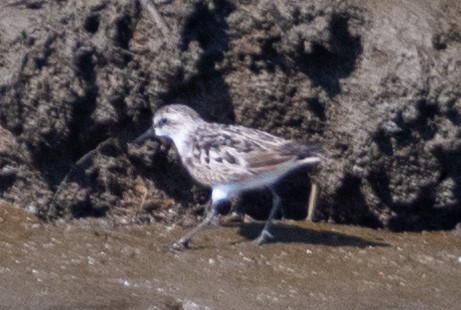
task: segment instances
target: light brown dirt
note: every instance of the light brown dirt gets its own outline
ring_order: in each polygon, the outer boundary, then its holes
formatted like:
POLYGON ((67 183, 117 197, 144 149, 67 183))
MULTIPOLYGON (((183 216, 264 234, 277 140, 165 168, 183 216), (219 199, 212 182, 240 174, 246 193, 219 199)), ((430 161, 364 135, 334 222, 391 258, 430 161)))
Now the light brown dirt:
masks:
POLYGON ((113 226, 102 220, 81 220, 68 223, 44 224, 34 216, 3 202, 0 206, 0 279, 2 286, 0 293, 0 309, 345 309, 457 309, 459 305, 461 269, 461 245, 459 237, 450 232, 396 233, 342 225, 308 223, 301 221, 282 221, 276 223, 274 234, 279 241, 263 246, 255 246, 252 241, 262 224, 245 224, 240 228, 219 227, 206 231, 195 240, 190 250, 180 252, 170 251, 169 246, 185 231, 182 227, 161 225, 113 226))

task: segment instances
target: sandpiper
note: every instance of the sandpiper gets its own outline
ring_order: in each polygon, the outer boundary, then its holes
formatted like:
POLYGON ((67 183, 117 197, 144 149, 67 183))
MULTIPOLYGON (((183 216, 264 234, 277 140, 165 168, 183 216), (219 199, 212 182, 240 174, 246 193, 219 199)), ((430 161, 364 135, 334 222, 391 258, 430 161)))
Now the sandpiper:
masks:
POLYGON ((148 131, 135 141, 139 143, 147 138, 155 137, 166 138, 173 142, 186 169, 197 182, 210 187, 212 191, 209 210, 207 216, 200 224, 177 241, 173 247, 177 249, 188 247, 191 239, 197 232, 214 221, 218 215, 217 206, 224 201, 228 201, 235 195, 243 191, 266 187, 270 189, 273 198, 271 211, 263 229, 255 242, 260 245, 273 237, 269 231, 273 218, 280 206, 280 199, 273 186, 278 180, 290 172, 303 166, 315 166, 321 162, 321 157, 318 146, 305 145, 292 140, 287 140, 259 130, 237 125, 229 125, 206 122, 190 107, 180 104, 172 104, 163 107, 156 112, 153 118, 153 125, 148 131))

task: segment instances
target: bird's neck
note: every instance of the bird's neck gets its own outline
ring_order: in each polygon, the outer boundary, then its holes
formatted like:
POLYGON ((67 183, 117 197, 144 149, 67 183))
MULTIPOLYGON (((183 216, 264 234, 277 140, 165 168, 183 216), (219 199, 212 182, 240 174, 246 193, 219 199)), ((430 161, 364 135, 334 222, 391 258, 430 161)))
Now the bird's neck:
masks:
POLYGON ((197 130, 203 125, 204 121, 199 119, 192 123, 185 123, 183 127, 170 137, 173 141, 177 149, 179 154, 183 159, 187 157, 191 145, 192 136, 195 135, 197 130))
POLYGON ((173 141, 181 157, 185 156, 184 155, 187 151, 187 144, 189 139, 189 135, 187 132, 183 131, 171 137, 171 138, 173 141))

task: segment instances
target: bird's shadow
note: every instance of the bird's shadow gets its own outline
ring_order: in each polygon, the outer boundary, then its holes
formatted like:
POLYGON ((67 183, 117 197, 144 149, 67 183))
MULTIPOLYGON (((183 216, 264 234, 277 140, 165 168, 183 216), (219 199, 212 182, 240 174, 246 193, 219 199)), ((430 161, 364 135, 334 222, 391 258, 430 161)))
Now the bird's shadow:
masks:
MULTIPOLYGON (((322 231, 308 229, 297 226, 278 223, 274 223, 269 230, 274 237, 266 242, 269 243, 298 243, 315 244, 331 246, 351 246, 360 248, 364 248, 372 246, 387 247, 389 244, 381 242, 369 240, 341 233, 322 230, 322 231)), ((246 223, 241 226, 239 233, 243 237, 254 240, 258 237, 264 226, 264 223, 246 223)))

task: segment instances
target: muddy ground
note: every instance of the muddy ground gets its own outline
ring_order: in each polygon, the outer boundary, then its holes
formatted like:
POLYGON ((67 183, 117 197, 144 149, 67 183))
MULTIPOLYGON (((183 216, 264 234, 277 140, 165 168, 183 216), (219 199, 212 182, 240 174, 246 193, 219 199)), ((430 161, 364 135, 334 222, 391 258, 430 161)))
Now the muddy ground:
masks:
POLYGON ((171 251, 168 247, 186 230, 180 227, 159 225, 115 226, 104 220, 81 220, 65 223, 45 224, 31 214, 3 203, 0 209, 1 232, 0 273, 0 309, 368 309, 372 308, 401 309, 458 309, 461 291, 458 283, 461 276, 461 244, 455 232, 398 233, 334 224, 315 224, 302 221, 289 221, 277 222, 274 231, 279 241, 263 246, 255 246, 251 241, 262 227, 261 223, 245 224, 241 227, 219 227, 208 230, 196 239, 190 250, 181 252, 171 251))
MULTIPOLYGON (((461 256, 459 228, 461 220, 461 4, 458 0, 317 1, 253 0, 154 0, 149 10, 140 0, 8 0, 0 2, 0 198, 9 202, 0 204, 0 309, 184 309, 378 308, 459 309, 461 256), (204 215, 201 206, 209 197, 210 191, 194 182, 182 167, 174 147, 153 140, 137 146, 130 142, 151 125, 151 118, 157 109, 175 101, 189 105, 208 121, 240 124, 304 143, 321 143, 325 157, 321 170, 296 172, 278 185, 286 220, 277 223, 274 232, 277 241, 260 248, 252 244, 263 223, 247 223, 240 227, 222 227, 200 234, 187 252, 170 252, 170 245, 204 215), (316 224, 303 221, 312 180, 321 186, 315 217, 316 224)), ((241 196, 236 205, 256 219, 266 218, 271 200, 267 192, 259 191, 241 196)))

